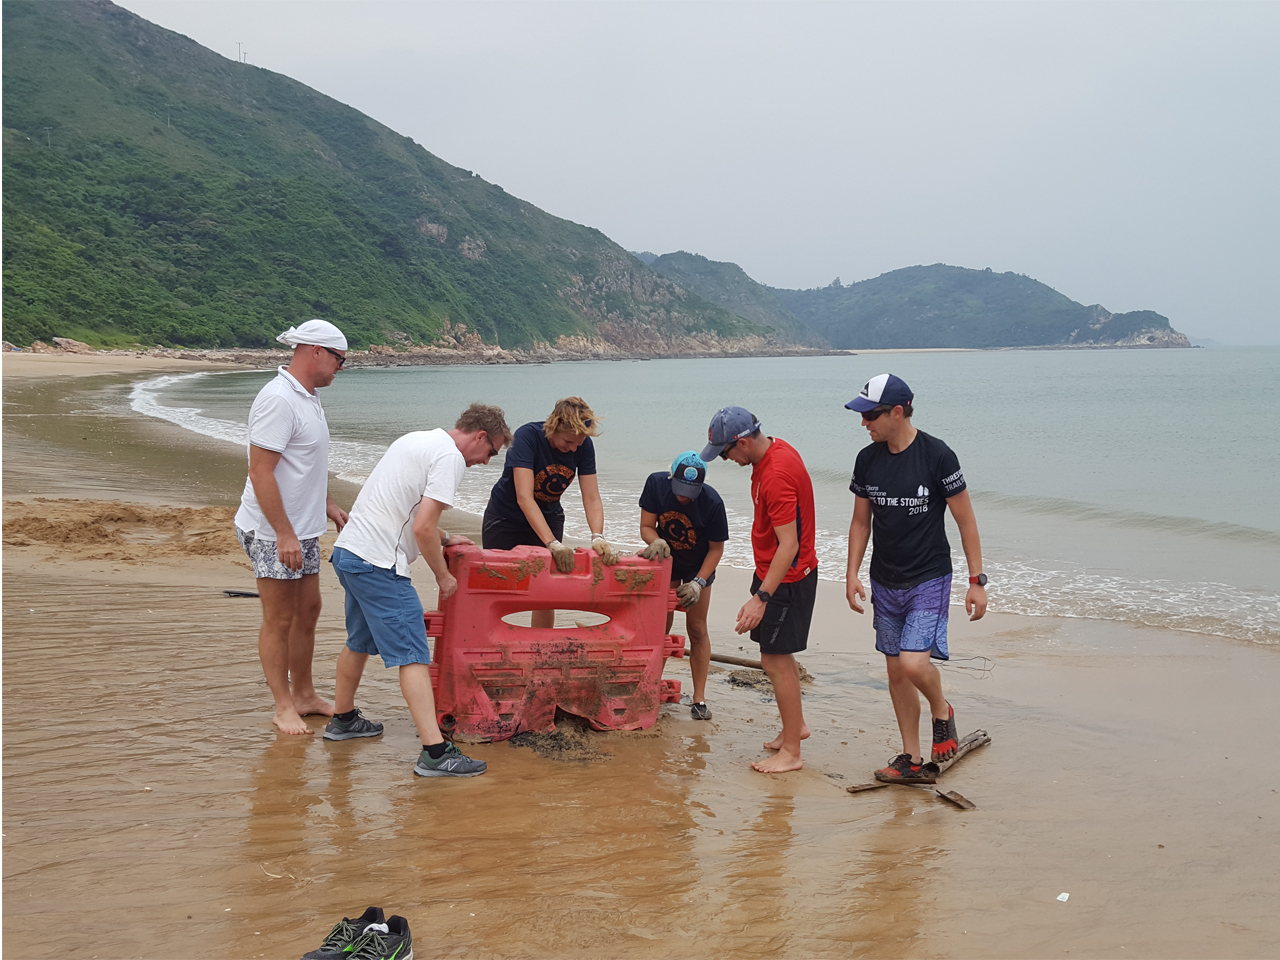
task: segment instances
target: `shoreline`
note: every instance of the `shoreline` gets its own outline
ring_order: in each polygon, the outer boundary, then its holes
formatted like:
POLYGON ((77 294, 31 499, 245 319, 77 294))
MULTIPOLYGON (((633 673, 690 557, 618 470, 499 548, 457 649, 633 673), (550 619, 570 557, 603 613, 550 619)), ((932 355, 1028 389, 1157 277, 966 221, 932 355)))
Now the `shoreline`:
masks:
MULTIPOLYGON (((838 582, 821 580, 809 650, 798 657, 816 680, 805 692, 805 770, 766 777, 747 768, 778 722, 768 693, 734 686, 714 663, 708 686, 714 721, 692 722, 686 705, 666 705, 652 731, 591 735, 600 762, 561 763, 504 742, 474 748, 491 766, 485 777, 443 785, 418 780, 409 771, 416 739, 393 672, 369 665, 359 706, 388 727, 382 739, 342 745, 275 735, 256 653, 257 603, 222 597, 223 588, 253 589, 252 574, 227 525, 245 475, 241 455, 170 424, 86 413, 32 417, 4 432, 5 796, 5 951, 25 955, 300 955, 359 901, 384 904, 430 935, 440 955, 676 957, 706 955, 1045 957, 1273 956, 1280 951, 1280 920, 1266 904, 1280 842, 1280 776, 1238 734, 1266 735, 1280 660, 1255 644, 1106 621, 994 614, 973 625, 952 607, 950 663, 941 669, 963 733, 982 726, 994 739, 941 781, 978 805, 966 813, 908 787, 846 794, 896 752, 894 719, 869 617, 850 613, 838 582), (61 902, 77 902, 80 922, 41 947, 22 931, 63 922, 61 902), (149 897, 145 918, 129 914, 139 895, 149 897)), ((85 363, 49 379, 15 377, 5 388, 6 418, 55 403, 71 379, 115 386, 159 369, 149 365, 122 370, 85 363)), ((732 616, 746 595, 749 571, 724 568, 712 589, 712 650, 754 657, 754 644, 732 633, 732 616)), ((325 568, 314 672, 323 696, 332 693, 333 664, 344 640, 341 588, 325 568)), ((413 577, 428 610, 435 606, 432 579, 419 559, 413 577)), ((687 661, 669 660, 665 674, 690 685, 687 661)))
MULTIPOLYGON (((825 349, 791 346, 764 349, 634 352, 601 348, 579 349, 546 345, 527 350, 507 350, 494 346, 455 348, 417 346, 399 349, 376 345, 368 350, 349 350, 348 368, 401 366, 537 364, 599 361, 642 362, 653 360, 793 357, 816 356, 852 356, 1019 351, 1139 350, 1184 348, 1176 344, 1116 344, 1055 344, 1027 346, 825 349)), ((93 375, 90 371, 113 373, 153 369, 157 371, 188 369, 191 364, 230 369, 266 369, 288 360, 287 350, 244 348, 198 349, 157 347, 134 350, 94 350, 83 352, 56 350, 46 353, 5 351, 4 375, 22 377, 93 375)))

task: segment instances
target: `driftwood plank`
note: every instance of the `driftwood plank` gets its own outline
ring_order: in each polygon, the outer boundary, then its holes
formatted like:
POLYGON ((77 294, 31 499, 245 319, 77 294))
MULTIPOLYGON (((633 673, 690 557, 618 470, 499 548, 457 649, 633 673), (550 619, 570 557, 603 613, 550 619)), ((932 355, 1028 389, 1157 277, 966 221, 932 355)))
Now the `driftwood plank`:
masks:
POLYGON ((960 740, 957 751, 951 758, 937 765, 939 774, 945 772, 970 752, 991 743, 991 738, 985 730, 979 729, 967 735, 960 740))
POLYGON ((976 809, 976 805, 960 794, 955 791, 944 792, 940 790, 935 790, 936 795, 940 798, 964 810, 971 810, 976 809))
POLYGON ((878 789, 889 786, 891 784, 876 781, 868 783, 856 784, 846 787, 846 791, 852 794, 878 789))

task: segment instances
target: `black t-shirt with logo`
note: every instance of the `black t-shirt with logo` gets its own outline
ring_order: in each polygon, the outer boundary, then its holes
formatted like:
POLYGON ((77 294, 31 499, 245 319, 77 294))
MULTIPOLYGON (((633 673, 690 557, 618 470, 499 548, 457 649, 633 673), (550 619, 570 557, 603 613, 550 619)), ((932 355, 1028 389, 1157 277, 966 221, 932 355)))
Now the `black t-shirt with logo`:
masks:
POLYGON ((946 499, 967 489, 956 454, 942 441, 920 430, 913 442, 898 454, 891 453, 886 442, 872 443, 857 453, 850 489, 856 496, 870 499, 873 517, 872 528, 873 548, 869 576, 885 587, 903 589, 952 573, 952 560, 944 524, 946 499))
POLYGON ((671 489, 670 475, 665 470, 651 474, 647 479, 639 501, 641 509, 657 515, 656 528, 659 536, 667 542, 672 552, 672 579, 686 581, 697 577, 712 542, 726 542, 729 538, 726 510, 721 497, 713 488, 704 483, 700 495, 687 504, 680 503, 671 489))
POLYGON ((512 523, 523 525, 528 523, 518 503, 514 481, 514 469, 521 466, 534 472, 534 498, 545 517, 556 517, 564 515, 559 499, 578 474, 593 475, 597 472, 593 441, 588 436, 575 452, 563 453, 552 447, 545 434, 543 422, 534 421, 526 424, 517 429, 507 453, 502 476, 492 489, 489 505, 486 511, 512 523))

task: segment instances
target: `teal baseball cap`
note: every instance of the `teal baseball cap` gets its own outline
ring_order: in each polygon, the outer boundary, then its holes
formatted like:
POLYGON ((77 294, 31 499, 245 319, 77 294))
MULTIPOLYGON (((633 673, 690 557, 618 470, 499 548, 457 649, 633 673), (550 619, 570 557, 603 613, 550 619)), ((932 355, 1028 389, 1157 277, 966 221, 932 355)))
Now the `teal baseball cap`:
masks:
POLYGON ((677 495, 695 499, 701 494, 708 464, 694 451, 690 450, 682 453, 672 462, 670 475, 672 492, 677 495))

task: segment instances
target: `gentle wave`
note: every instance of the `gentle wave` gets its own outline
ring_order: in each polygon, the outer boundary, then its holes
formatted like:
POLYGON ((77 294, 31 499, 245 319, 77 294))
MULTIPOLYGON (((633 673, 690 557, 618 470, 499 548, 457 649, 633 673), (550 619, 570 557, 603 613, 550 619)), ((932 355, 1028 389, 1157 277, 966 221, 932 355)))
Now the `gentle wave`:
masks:
MULTIPOLYGON (((200 408, 166 406, 159 397, 177 384, 197 378, 223 375, 222 372, 203 371, 201 372, 162 376, 136 384, 132 387, 129 399, 130 407, 134 412, 166 421, 197 434, 234 444, 247 450, 248 440, 248 424, 205 416, 200 408)), ((330 470, 341 479, 361 484, 386 450, 384 446, 356 441, 331 440, 329 451, 330 470)))
MULTIPOLYGON (((1268 644, 1280 644, 1280 597, 1244 591, 1226 584, 1102 576, 1078 568, 1052 569, 1024 560, 986 560, 992 612, 1122 621, 1268 644)), ((1265 545, 1280 545, 1280 534, 1228 524, 1147 514, 1123 513, 1065 500, 975 492, 975 501, 1073 520, 1102 520, 1109 524, 1195 535, 1222 537, 1265 545)), ((193 432, 246 447, 247 424, 207 417, 199 408, 165 406, 159 396, 182 381, 218 373, 201 372, 159 377, 134 385, 129 399, 132 411, 164 420, 193 432)), ((330 442, 330 469, 341 479, 361 484, 387 448, 381 445, 346 440, 330 442)), ((459 491, 455 507, 482 516, 492 486, 502 474, 501 456, 491 463, 469 469, 459 491)), ((843 583, 847 559, 847 531, 818 530, 815 537, 821 578, 843 583)), ((723 563, 733 568, 754 569, 750 540, 751 516, 727 506, 730 534, 723 563)), ((606 517, 634 517, 637 507, 638 491, 601 487, 606 517)), ((619 549, 639 549, 638 526, 613 523, 607 529, 619 549)), ((566 534, 585 540, 591 534, 584 521, 570 508, 566 534)), ((962 604, 967 585, 962 578, 954 585, 953 602, 962 604)), ((955 569, 965 570, 962 556, 955 557, 955 569)), ((866 560, 859 576, 867 582, 866 560)))

